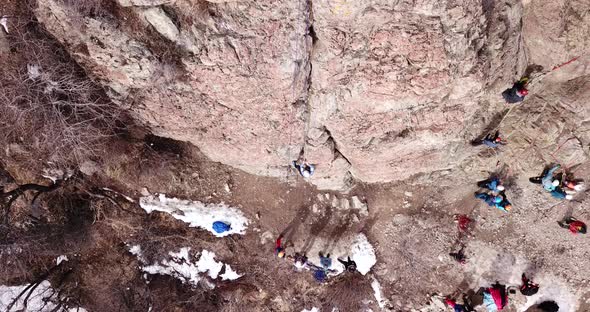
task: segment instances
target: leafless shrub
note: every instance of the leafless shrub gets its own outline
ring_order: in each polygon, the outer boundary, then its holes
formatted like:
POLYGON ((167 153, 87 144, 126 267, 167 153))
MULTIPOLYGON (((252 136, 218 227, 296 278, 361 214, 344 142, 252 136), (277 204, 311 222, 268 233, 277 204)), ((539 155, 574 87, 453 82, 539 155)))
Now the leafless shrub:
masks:
POLYGON ((328 300, 323 303, 321 310, 324 311, 331 311, 336 308, 340 311, 366 311, 366 305, 362 302, 372 298, 372 291, 370 283, 368 279, 364 278, 358 274, 347 274, 329 286, 324 297, 328 300))
POLYGON ((68 166, 76 165, 89 157, 97 156, 108 139, 122 129, 125 114, 104 95, 103 91, 85 76, 84 72, 55 41, 41 30, 34 21, 18 21, 11 35, 12 48, 15 52, 13 62, 6 62, 5 66, 0 72, 3 77, 0 88, 0 145, 9 147, 16 145, 30 153, 29 158, 42 159, 68 166))
POLYGON ((61 0, 65 5, 77 12, 82 16, 98 16, 106 14, 113 5, 113 0, 61 0))

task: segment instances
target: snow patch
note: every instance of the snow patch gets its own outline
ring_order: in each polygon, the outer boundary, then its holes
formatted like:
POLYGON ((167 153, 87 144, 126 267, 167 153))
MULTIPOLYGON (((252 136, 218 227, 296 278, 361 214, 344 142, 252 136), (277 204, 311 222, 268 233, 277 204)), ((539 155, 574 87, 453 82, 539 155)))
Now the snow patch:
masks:
POLYGON ((386 304, 386 299, 384 299, 382 295, 381 286, 378 280, 374 277, 373 278, 373 282, 372 280, 371 286, 374 292, 374 296, 380 308, 384 308, 386 304))
POLYGON ((60 265, 60 263, 64 261, 68 261, 69 260, 67 256, 63 255, 60 255, 56 260, 56 265, 60 265))
POLYGON ((309 310, 305 309, 300 312, 319 312, 319 309, 314 307, 313 307, 309 310))
POLYGON ((362 275, 366 275, 370 270, 376 263, 377 261, 375 253, 373 247, 370 243, 367 238, 364 234, 359 234, 355 239, 352 245, 351 254, 351 259, 357 264, 357 269, 362 275))
POLYGON ((232 269, 229 264, 226 264, 225 267, 225 273, 224 273, 219 276, 223 279, 221 280, 235 280, 242 276, 232 269))
MULTIPOLYGON (((212 279, 216 279, 219 276, 223 280, 235 280, 242 276, 235 271, 227 264, 215 260, 216 254, 207 250, 203 250, 200 254, 197 262, 191 261, 190 251, 191 247, 185 247, 176 252, 169 252, 170 259, 166 259, 156 263, 142 267, 142 270, 150 274, 159 274, 172 276, 180 280, 184 283, 189 283, 196 286, 202 279, 204 272, 212 279), (219 274, 225 266, 225 273, 219 274)), ((130 252, 138 257, 139 261, 145 264, 146 261, 142 255, 140 246, 131 246, 129 249, 130 252)))
POLYGON ((35 64, 27 64, 27 71, 29 79, 34 80, 40 77, 41 75, 40 70, 40 66, 35 64))
POLYGON ((140 206, 148 213, 155 211, 159 211, 169 213, 175 218, 184 222, 188 223, 190 227, 198 227, 206 230, 218 237, 222 237, 233 234, 244 234, 247 228, 249 221, 239 209, 222 204, 207 204, 197 201, 183 200, 175 198, 168 198, 163 193, 158 196, 148 196, 140 198, 140 206), (231 225, 231 230, 222 233, 218 233, 213 230, 213 222, 220 221, 225 222, 231 225))
POLYGON ((134 245, 129 248, 129 252, 138 257, 142 257, 141 245, 134 245))
MULTIPOLYGON (((26 303, 26 309, 24 300, 29 293, 29 289, 20 297, 8 311, 9 306, 13 301, 16 298, 28 287, 28 285, 18 286, 8 286, 0 285, 0 311, 14 312, 19 311, 24 311, 47 312, 54 311, 57 307, 59 303, 58 292, 52 288, 49 281, 42 281, 31 293, 26 303)), ((86 310, 82 308, 71 308, 67 309, 60 309, 60 311, 65 311, 72 312, 77 311, 82 312, 86 312, 86 310)))
POLYGON ((200 272, 208 272, 209 277, 213 279, 217 278, 217 277, 223 266, 223 263, 215 261, 215 254, 204 249, 197 264, 197 266, 200 272))

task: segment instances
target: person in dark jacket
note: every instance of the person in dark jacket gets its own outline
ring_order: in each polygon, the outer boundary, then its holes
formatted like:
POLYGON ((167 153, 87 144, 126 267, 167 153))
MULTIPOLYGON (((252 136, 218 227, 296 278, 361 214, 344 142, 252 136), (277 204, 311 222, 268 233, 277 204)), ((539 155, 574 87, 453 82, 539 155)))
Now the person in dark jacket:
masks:
POLYGON ((461 264, 465 264, 467 259, 464 252, 465 246, 461 246, 460 250, 456 252, 453 252, 449 253, 449 257, 450 256, 456 261, 461 264))
POLYGON ((523 295, 527 296, 531 296, 537 293, 539 289, 539 285, 534 283, 529 279, 526 276, 524 272, 521 277, 522 283, 523 283, 520 288, 520 291, 523 295))
POLYGON ((503 97, 507 103, 518 103, 523 101, 526 95, 528 95, 528 91, 526 88, 526 86, 528 82, 528 78, 523 78, 517 82, 510 88, 506 89, 502 94, 503 97))
POLYGON ((341 260, 343 259, 338 258, 338 261, 343 264, 347 271, 351 272, 352 273, 356 271, 357 267, 356 262, 350 259, 350 256, 348 256, 347 259, 347 261, 341 260))

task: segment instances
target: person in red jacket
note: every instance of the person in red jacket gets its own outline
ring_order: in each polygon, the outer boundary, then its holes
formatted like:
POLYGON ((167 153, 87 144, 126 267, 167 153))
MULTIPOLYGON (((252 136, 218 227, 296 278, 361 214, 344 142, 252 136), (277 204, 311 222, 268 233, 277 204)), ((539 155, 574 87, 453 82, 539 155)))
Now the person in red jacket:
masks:
POLYGON ((285 248, 282 244, 282 240, 283 236, 281 235, 277 238, 275 246, 275 255, 279 258, 284 258, 285 256, 285 248))
POLYGON ((563 221, 557 223, 563 228, 566 228, 570 230, 573 234, 579 234, 577 233, 586 234, 587 232, 587 227, 585 223, 576 219, 576 218, 572 217, 568 217, 563 220, 563 221))

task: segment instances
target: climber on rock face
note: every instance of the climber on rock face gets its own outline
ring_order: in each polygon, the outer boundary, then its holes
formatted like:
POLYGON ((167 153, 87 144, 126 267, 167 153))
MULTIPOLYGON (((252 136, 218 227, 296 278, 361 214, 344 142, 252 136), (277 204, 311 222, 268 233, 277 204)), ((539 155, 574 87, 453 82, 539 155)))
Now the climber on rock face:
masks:
POLYGON ((511 88, 506 89, 502 94, 503 98, 505 99, 507 103, 515 103, 522 102, 527 94, 528 94, 528 89, 527 91, 526 86, 528 82, 528 78, 522 78, 522 79, 515 83, 514 84, 511 88))
POLYGON ((566 228, 570 230, 573 234, 586 234, 587 232, 587 227, 585 223, 576 219, 576 218, 572 217, 568 217, 563 220, 563 221, 557 223, 563 228, 566 228))
POLYGON ((299 172, 303 177, 308 178, 312 176, 315 170, 315 166, 312 164, 307 163, 304 159, 300 158, 292 163, 293 165, 299 172))
POLYGON ((493 134, 495 135, 491 135, 489 132, 486 136, 482 141, 482 143, 489 147, 494 148, 498 147, 501 144, 505 144, 502 140, 499 134, 499 131, 497 131, 493 134))

